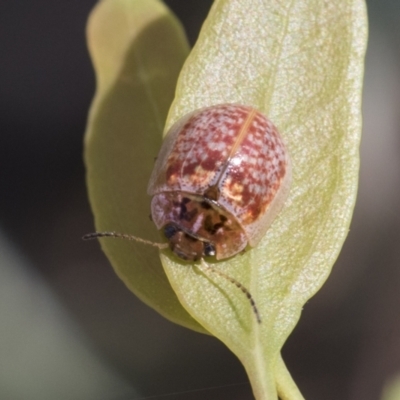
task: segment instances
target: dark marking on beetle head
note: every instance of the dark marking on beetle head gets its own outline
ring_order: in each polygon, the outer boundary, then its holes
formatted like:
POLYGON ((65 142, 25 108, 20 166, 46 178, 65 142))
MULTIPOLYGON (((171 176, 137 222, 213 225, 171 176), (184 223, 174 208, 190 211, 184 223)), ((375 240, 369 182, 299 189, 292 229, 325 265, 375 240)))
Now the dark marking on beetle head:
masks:
POLYGON ((200 204, 200 206, 204 209, 208 210, 212 208, 212 206, 206 201, 202 201, 200 204))
POLYGON ((211 215, 207 215, 204 220, 204 221, 203 225, 205 230, 209 233, 212 234, 213 226, 212 216, 211 215))
POLYGON ((204 242, 204 255, 207 256, 214 256, 216 255, 216 251, 215 247, 212 243, 208 242, 204 242))
POLYGON ((192 210, 188 212, 186 209, 183 213, 182 209, 179 217, 182 219, 187 220, 185 221, 190 221, 197 215, 198 211, 197 209, 192 209, 192 210))
MULTIPOLYGON (((227 219, 226 217, 220 215, 219 218, 221 222, 214 223, 213 218, 209 215, 207 215, 204 221, 204 229, 209 233, 212 235, 215 235, 217 231, 221 228, 223 228, 227 219)), ((226 228, 229 230, 229 227, 226 228)))
POLYGON ((167 224, 164 228, 164 234, 167 239, 171 239, 180 229, 174 224, 167 224))

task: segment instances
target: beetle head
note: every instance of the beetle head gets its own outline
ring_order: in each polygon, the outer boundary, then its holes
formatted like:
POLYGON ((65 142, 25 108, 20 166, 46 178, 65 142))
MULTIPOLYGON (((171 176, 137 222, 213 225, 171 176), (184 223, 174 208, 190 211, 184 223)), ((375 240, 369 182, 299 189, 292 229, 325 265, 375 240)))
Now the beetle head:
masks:
POLYGON ((196 261, 200 259, 205 256, 215 256, 215 248, 212 243, 203 241, 181 230, 177 225, 169 223, 164 228, 164 233, 169 242, 169 245, 172 251, 180 258, 189 261, 196 261))

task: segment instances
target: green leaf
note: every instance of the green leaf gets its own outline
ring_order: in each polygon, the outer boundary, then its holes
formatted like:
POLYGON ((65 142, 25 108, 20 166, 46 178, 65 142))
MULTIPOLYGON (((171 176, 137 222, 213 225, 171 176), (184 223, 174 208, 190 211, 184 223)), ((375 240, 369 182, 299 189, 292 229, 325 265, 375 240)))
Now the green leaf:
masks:
POLYGON ((218 103, 241 103, 261 109, 279 129, 287 145, 292 159, 293 182, 288 202, 258 247, 213 266, 240 281, 254 295, 263 322, 258 325, 245 296, 233 285, 220 277, 183 264, 166 254, 162 254, 162 262, 173 287, 183 305, 204 327, 227 345, 240 359, 247 370, 256 399, 275 399, 278 391, 282 399, 301 399, 280 357, 280 350, 299 318, 303 305, 321 286, 328 276, 347 234, 356 197, 359 163, 358 155, 361 125, 361 91, 366 40, 366 12, 363 0, 343 0, 339 2, 324 2, 317 0, 297 0, 286 2, 271 0, 220 0, 215 2, 199 38, 180 75, 176 95, 167 123, 168 127, 186 113, 198 108, 218 103))
MULTIPOLYGON (((256 301, 263 322, 258 325, 246 297, 231 283, 197 265, 180 262, 167 251, 160 256, 172 287, 188 313, 183 310, 169 286, 157 260, 155 250, 139 244, 103 239, 102 246, 118 274, 140 298, 171 320, 200 331, 209 331, 226 344, 239 358, 245 367, 257 399, 297 399, 302 398, 280 356, 280 350, 299 318, 303 305, 321 286, 328 276, 348 231, 357 189, 361 88, 366 37, 365 3, 361 0, 342 0, 338 2, 322 2, 318 0, 293 0, 286 3, 273 0, 216 0, 197 42, 180 75, 175 98, 167 120, 167 128, 186 113, 198 108, 219 103, 241 103, 254 106, 267 114, 281 132, 292 158, 293 180, 291 192, 284 208, 260 244, 247 252, 212 266, 236 279, 249 289, 256 301)), ((186 52, 186 43, 178 26, 161 4, 153 0, 103 0, 94 12, 89 25, 89 41, 98 79, 98 90, 91 111, 86 140, 86 158, 89 192, 98 230, 114 230, 154 240, 159 239, 148 219, 149 201, 145 194, 147 181, 160 143, 163 122, 173 94, 173 84, 186 52)))
MULTIPOLYGON (((85 141, 85 158, 90 202, 95 218, 96 230, 111 230, 129 233, 159 242, 159 237, 149 217, 149 199, 146 193, 147 183, 162 141, 162 134, 166 116, 174 95, 177 77, 188 52, 188 46, 181 26, 164 5, 156 0, 103 0, 96 6, 90 17, 87 31, 88 43, 96 74, 97 90, 90 112, 85 141)), ((171 320, 201 332, 206 332, 182 307, 171 287, 162 268, 157 251, 150 247, 131 242, 103 239, 100 244, 119 276, 138 297, 171 320)))
POLYGON ((384 386, 383 393, 382 392, 381 400, 399 400, 400 398, 400 375, 396 375, 398 376, 393 377, 386 382, 384 386))

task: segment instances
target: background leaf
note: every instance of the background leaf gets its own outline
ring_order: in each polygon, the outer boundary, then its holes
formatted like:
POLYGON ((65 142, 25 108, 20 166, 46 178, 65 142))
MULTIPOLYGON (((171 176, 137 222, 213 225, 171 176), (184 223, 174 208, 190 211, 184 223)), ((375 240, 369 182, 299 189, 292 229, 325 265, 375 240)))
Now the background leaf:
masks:
MULTIPOLYGON (((91 108, 85 140, 85 157, 89 195, 97 230, 112 230, 129 233, 156 241, 160 238, 149 218, 149 199, 146 193, 148 180, 161 143, 163 128, 168 109, 173 98, 177 77, 188 52, 188 46, 181 27, 165 6, 154 0, 104 0, 97 5, 90 17, 88 25, 88 43, 97 78, 97 91, 91 108)), ((139 298, 170 319, 198 331, 206 332, 181 306, 164 273, 156 249, 136 243, 105 239, 100 243, 118 275, 139 298)))
POLYGON ((398 400, 400 397, 400 378, 399 376, 395 376, 395 377, 389 380, 386 384, 383 391, 382 395, 381 400, 398 400))

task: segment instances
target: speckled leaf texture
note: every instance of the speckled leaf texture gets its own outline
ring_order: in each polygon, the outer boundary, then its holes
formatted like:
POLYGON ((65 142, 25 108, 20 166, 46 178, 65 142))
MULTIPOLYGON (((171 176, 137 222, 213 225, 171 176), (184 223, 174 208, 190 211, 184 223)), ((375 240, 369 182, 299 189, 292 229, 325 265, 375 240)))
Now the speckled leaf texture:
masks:
MULTIPOLYGON (((258 324, 245 296, 230 282, 195 265, 180 262, 167 251, 160 256, 168 278, 185 311, 177 302, 156 259, 155 250, 141 245, 104 239, 101 244, 118 274, 139 297, 173 321, 200 331, 207 331, 219 338, 237 355, 247 370, 256 400, 303 399, 281 359, 280 350, 299 319, 303 305, 321 286, 328 276, 347 234, 356 197, 358 174, 358 151, 361 127, 361 92, 367 31, 365 3, 361 0, 326 1, 322 0, 216 0, 196 44, 180 73, 175 98, 167 118, 166 129, 189 111, 219 103, 240 103, 252 106, 264 112, 278 128, 288 148, 292 160, 293 182, 288 201, 258 247, 228 260, 214 263, 214 267, 235 278, 248 288, 256 300, 263 323, 258 324)), ((149 212, 149 200, 145 195, 146 183, 161 135, 161 127, 173 90, 166 75, 175 76, 180 62, 166 54, 174 51, 184 58, 183 40, 172 18, 161 38, 164 42, 146 46, 132 39, 134 29, 113 33, 119 42, 131 42, 135 55, 130 69, 119 58, 112 67, 96 60, 95 53, 102 44, 90 45, 98 77, 107 67, 117 71, 107 89, 98 91, 91 111, 86 140, 86 157, 90 198, 98 230, 115 230, 157 240, 157 236, 149 221, 145 221, 149 212), (159 88, 168 85, 167 95, 159 88), (164 65, 157 60, 165 54, 164 65)), ((142 8, 165 9, 155 1, 103 0, 98 9, 117 4, 132 5, 142 8)), ((137 36, 144 36, 151 28, 151 23, 136 32, 137 36)), ((97 18, 96 10, 88 29, 90 33, 97 18)), ((139 19, 129 8, 127 19, 139 19)), ((97 27, 100 32, 111 22, 108 16, 107 23, 97 27)))

